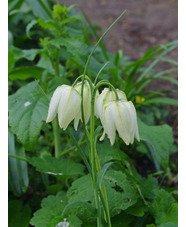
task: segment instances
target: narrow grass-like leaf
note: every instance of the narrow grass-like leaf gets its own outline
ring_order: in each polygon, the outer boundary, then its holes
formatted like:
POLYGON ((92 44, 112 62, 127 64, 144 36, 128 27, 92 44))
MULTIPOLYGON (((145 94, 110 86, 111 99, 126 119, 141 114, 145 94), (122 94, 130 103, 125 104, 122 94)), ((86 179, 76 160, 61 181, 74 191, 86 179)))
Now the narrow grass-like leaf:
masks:
POLYGON ((173 105, 177 106, 178 104, 178 100, 173 98, 167 98, 161 97, 163 98, 159 98, 149 99, 144 102, 147 104, 159 103, 164 104, 173 105))

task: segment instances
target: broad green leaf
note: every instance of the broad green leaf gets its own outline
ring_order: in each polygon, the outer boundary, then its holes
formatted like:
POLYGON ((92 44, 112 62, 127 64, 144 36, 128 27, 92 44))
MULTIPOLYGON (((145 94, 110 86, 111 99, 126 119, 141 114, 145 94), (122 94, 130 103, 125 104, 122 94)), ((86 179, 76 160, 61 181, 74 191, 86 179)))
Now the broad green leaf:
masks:
POLYGON ((141 191, 144 197, 148 199, 153 199, 155 198, 157 189, 159 188, 157 179, 153 177, 150 175, 149 174, 148 178, 143 178, 141 177, 139 184, 141 191))
POLYGON ((128 214, 135 216, 142 217, 147 210, 147 208, 142 200, 141 200, 135 204, 127 209, 125 212, 128 214))
POLYGON ((162 189, 158 191, 157 190, 157 195, 153 202, 149 207, 150 212, 153 216, 155 219, 157 225, 163 223, 172 222, 176 224, 178 223, 178 205, 175 201, 171 194, 162 189))
MULTIPOLYGON (((104 179, 108 200, 111 217, 121 212, 121 210, 125 210, 129 207, 136 203, 138 198, 138 194, 135 188, 132 184, 122 172, 109 170, 106 174, 105 173, 104 179)), ((84 176, 73 182, 72 186, 67 193, 67 197, 69 198, 69 203, 81 201, 86 202, 90 204, 95 207, 94 195, 93 188, 92 179, 90 175, 86 175, 88 176, 84 176)), ((94 217, 85 217, 91 220, 94 217)), ((82 218, 86 215, 82 213, 81 212, 82 217, 80 218, 82 218)), ((79 216, 78 212, 76 215, 79 216)))
POLYGON ((167 125, 155 126, 149 126, 145 124, 139 119, 138 120, 139 131, 140 139, 144 141, 145 141, 151 145, 156 159, 161 166, 166 169, 168 167, 169 157, 169 153, 173 144, 173 138, 172 131, 171 127, 167 125))
POLYGON ((11 227, 27 227, 29 226, 29 222, 31 217, 31 210, 29 206, 27 205, 23 206, 22 202, 19 200, 12 200, 8 202, 8 226, 11 227))
POLYGON ((11 46, 10 50, 8 51, 11 52, 14 56, 15 61, 20 60, 18 59, 24 58, 30 61, 33 61, 35 59, 36 55, 40 54, 41 52, 41 50, 39 49, 21 49, 14 46, 11 46))
POLYGON ((30 224, 31 224, 36 227, 55 227, 59 226, 59 227, 64 225, 65 226, 69 223, 69 227, 81 227, 82 222, 79 218, 74 215, 70 215, 65 217, 62 216, 63 211, 67 203, 67 199, 65 193, 61 191, 62 192, 58 192, 56 196, 52 195, 48 196, 48 197, 43 199, 41 203, 41 209, 37 210, 34 214, 33 218, 31 220, 30 224))
POLYGON ((84 166, 81 164, 72 162, 71 160, 65 159, 57 159, 53 157, 47 155, 42 158, 37 157, 29 158, 29 163, 34 166, 36 167, 37 171, 38 171, 52 175, 57 176, 71 176, 80 175, 84 175, 84 166))
MULTIPOLYGON (((26 191, 28 187, 29 182, 27 168, 27 163, 24 161, 19 160, 11 157, 9 157, 8 160, 9 165, 8 172, 8 181, 10 189, 11 189, 16 196, 20 195, 26 191)), ((21 157, 25 157, 25 153, 23 147, 19 146, 15 146, 15 143, 14 134, 9 131, 8 134, 8 153, 12 155, 15 155, 21 157)))
POLYGON ((30 224, 36 227, 55 227, 58 223, 63 221, 62 212, 67 203, 67 199, 65 193, 63 192, 58 192, 56 196, 52 195, 48 196, 48 197, 43 199, 41 205, 41 209, 37 210, 34 214, 33 219, 32 217, 30 224))
POLYGON ((14 69, 10 72, 8 76, 9 80, 25 80, 29 78, 41 79, 42 74, 45 69, 40 67, 34 66, 21 66, 23 67, 18 67, 14 69))
POLYGON ((34 146, 37 141, 42 125, 43 121, 45 121, 47 116, 48 106, 48 99, 44 96, 43 92, 38 83, 38 81, 34 81, 21 88, 14 94, 9 97, 9 122, 11 129, 16 135, 19 141, 24 145, 27 150, 31 150, 34 146))
POLYGON ((102 143, 98 143, 97 146, 97 150, 99 157, 101 165, 103 165, 103 164, 112 160, 120 160, 120 161, 125 159, 126 158, 124 153, 117 149, 112 146, 111 146, 108 144, 102 143))

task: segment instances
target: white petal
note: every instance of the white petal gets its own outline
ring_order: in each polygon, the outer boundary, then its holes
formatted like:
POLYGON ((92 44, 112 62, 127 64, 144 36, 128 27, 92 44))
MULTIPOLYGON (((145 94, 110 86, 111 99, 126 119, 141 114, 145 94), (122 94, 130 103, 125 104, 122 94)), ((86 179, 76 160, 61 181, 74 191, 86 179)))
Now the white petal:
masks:
POLYGON ((103 125, 105 132, 108 136, 109 140, 110 138, 111 145, 113 145, 115 141, 116 132, 115 132, 116 130, 113 118, 112 111, 113 106, 112 104, 114 103, 110 102, 104 106, 104 116, 103 123, 104 121, 103 125))
POLYGON ((57 113, 59 102, 61 97, 62 91, 65 85, 64 85, 57 87, 57 88, 54 92, 50 102, 49 107, 47 119, 46 121, 47 123, 52 121, 55 117, 57 113))
POLYGON ((60 127, 64 129, 65 130, 71 121, 74 119, 78 112, 80 108, 81 102, 81 97, 77 91, 72 87, 69 86, 62 94, 62 96, 59 104, 58 111, 58 118, 60 127))
POLYGON ((119 135, 128 146, 130 142, 130 125, 131 121, 130 120, 130 116, 125 106, 123 106, 121 101, 117 101, 113 104, 115 104, 114 108, 112 110, 113 112, 114 122, 119 135))
POLYGON ((122 91, 118 89, 116 89, 117 93, 119 97, 119 99, 127 101, 127 99, 126 94, 122 91))
MULTIPOLYGON (((88 81, 85 80, 83 92, 83 104, 84 112, 85 124, 87 124, 90 117, 91 109, 91 91, 90 86, 88 82, 88 81)), ((74 87, 78 92, 81 96, 81 94, 82 82, 79 83, 74 87)))

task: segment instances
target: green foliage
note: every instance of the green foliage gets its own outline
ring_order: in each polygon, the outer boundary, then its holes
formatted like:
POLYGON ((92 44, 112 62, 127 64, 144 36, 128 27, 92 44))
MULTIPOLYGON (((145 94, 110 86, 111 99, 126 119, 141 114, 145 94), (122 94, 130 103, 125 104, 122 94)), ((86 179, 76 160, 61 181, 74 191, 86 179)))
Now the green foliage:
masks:
POLYGON ((30 223, 35 226, 38 227, 49 227, 54 226, 58 223, 62 221, 63 221, 63 217, 61 215, 64 208, 67 203, 67 199, 65 193, 63 192, 58 192, 56 196, 51 195, 46 198, 42 200, 41 207, 38 211, 34 213, 34 217, 32 218, 30 223))
POLYGON ((9 97, 9 123, 11 127, 12 132, 15 133, 19 141, 24 145, 26 149, 31 150, 37 141, 42 126, 43 120, 45 122, 48 109, 48 102, 47 98, 43 94, 43 92, 38 83, 38 81, 34 81, 21 88, 14 94, 9 97))
POLYGON ((57 159, 53 157, 46 155, 41 158, 37 157, 35 157, 29 158, 29 163, 35 167, 36 167, 37 171, 49 174, 49 175, 58 176, 69 176, 80 175, 84 175, 84 166, 81 164, 72 162, 71 160, 65 159, 57 159))
POLYGON ((12 227, 28 227, 30 221, 31 215, 31 210, 29 206, 27 205, 23 206, 22 202, 18 200, 10 200, 8 204, 8 209, 9 225, 7 226, 12 227))
POLYGON ((156 222, 156 224, 166 223, 168 222, 172 222, 176 224, 178 223, 178 205, 175 201, 171 194, 162 189, 157 192, 157 195, 155 199, 149 208, 151 213, 154 217, 156 222))
MULTIPOLYGON (((9 168, 8 171, 8 181, 10 189, 11 189, 16 196, 20 196, 23 193, 25 193, 28 187, 29 181, 27 167, 27 163, 24 161, 18 160, 14 158, 10 157, 8 159, 9 168)), ((16 146, 15 143, 15 139, 14 134, 9 131, 8 134, 8 154, 20 157, 25 157, 25 153, 24 148, 19 145, 16 146)))
POLYGON ((146 125, 141 121, 139 119, 138 123, 139 127, 140 138, 151 146, 149 148, 153 157, 155 163, 157 159, 157 161, 162 167, 166 169, 168 167, 169 157, 169 153, 173 144, 173 140, 172 131, 171 127, 167 125, 155 126, 150 126, 146 125), (152 146, 152 151, 151 149, 152 146))
MULTIPOLYGON (((135 188, 130 182, 127 178, 126 175, 121 172, 115 171, 110 171, 112 170, 106 172, 106 174, 104 178, 104 181, 106 188, 111 216, 113 216, 121 212, 121 210, 125 210, 137 202, 138 196, 137 190, 135 188)), ((92 181, 90 175, 88 175, 80 178, 73 182, 72 186, 67 193, 67 197, 69 198, 69 203, 79 202, 82 201, 92 205, 94 207, 95 205, 93 189, 92 181)), ((88 210, 85 206, 85 210, 81 210, 81 214, 77 213, 77 215, 81 215, 82 217, 86 217, 84 212, 88 210)), ((86 219, 90 219, 91 221, 91 216, 88 218, 87 216, 86 219)), ((79 209, 76 211, 79 212, 79 209)))

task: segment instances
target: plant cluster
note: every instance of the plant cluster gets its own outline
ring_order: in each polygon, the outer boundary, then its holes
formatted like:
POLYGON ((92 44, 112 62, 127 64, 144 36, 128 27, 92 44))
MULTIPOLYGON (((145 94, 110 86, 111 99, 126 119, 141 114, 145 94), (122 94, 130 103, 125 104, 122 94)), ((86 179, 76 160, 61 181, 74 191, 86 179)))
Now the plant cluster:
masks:
POLYGON ((154 80, 167 80, 177 86, 177 81, 168 75, 177 70, 177 63, 166 56, 177 47, 177 41, 173 41, 165 45, 152 48, 145 53, 143 57, 136 61, 132 61, 128 56, 124 56, 120 50, 114 55, 108 52, 102 42, 103 38, 124 14, 125 10, 100 37, 84 12, 79 13, 74 9, 74 5, 67 7, 63 5, 41 0, 9 0, 9 112, 8 154, 9 170, 9 226, 20 227, 34 226, 39 227, 93 227, 97 226, 130 227, 176 227, 178 222, 177 217, 178 205, 177 192, 177 163, 170 158, 177 153, 177 144, 173 141, 172 127, 166 124, 166 119, 171 113, 166 110, 165 104, 177 105, 177 100, 166 96, 166 94, 177 92, 173 90, 153 91, 148 89, 148 84, 154 80), (161 61, 170 63, 167 69, 157 73, 156 66, 161 61), (92 36, 97 40, 96 44, 92 45, 92 36), (143 169, 145 161, 149 165, 143 169), (74 130, 72 123, 74 120, 74 130))

